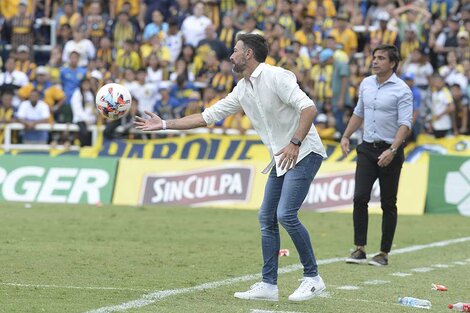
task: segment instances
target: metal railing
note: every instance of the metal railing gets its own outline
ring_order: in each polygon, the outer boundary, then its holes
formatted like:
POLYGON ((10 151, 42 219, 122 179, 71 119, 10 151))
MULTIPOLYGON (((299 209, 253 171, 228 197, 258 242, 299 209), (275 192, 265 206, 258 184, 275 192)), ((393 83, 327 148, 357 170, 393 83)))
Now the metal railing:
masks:
MULTIPOLYGON (((12 143, 12 131, 25 129, 24 125, 20 123, 11 123, 3 125, 4 137, 4 142, 0 147, 6 152, 13 150, 25 150, 44 151, 52 148, 75 151, 79 150, 80 147, 72 145, 67 147, 62 145, 38 144, 16 144, 12 143)), ((209 133, 233 135, 240 134, 240 131, 236 129, 225 129, 215 128, 211 129, 207 128, 196 128, 198 129, 184 130, 164 130, 158 131, 158 134, 167 135, 174 134, 178 134, 178 136, 185 136, 191 134, 204 134, 209 133)), ((47 123, 36 124, 34 129, 37 130, 53 132, 79 132, 79 127, 75 124, 63 124, 57 123, 53 124, 47 123)), ((105 125, 89 125, 88 128, 92 135, 91 143, 93 147, 97 142, 99 132, 104 130, 105 125)), ((144 132, 133 128, 128 131, 132 134, 149 134, 153 132, 144 132)), ((123 133, 125 130, 121 125, 114 130, 118 133, 123 133)), ((245 134, 250 135, 256 134, 255 130, 248 130, 245 134)))
MULTIPOLYGON (((57 36, 56 21, 52 19, 36 19, 35 23, 41 25, 45 25, 50 27, 50 39, 49 44, 39 45, 33 45, 33 51, 45 52, 49 52, 53 49, 52 48, 56 46, 57 42, 57 36)), ((5 50, 10 51, 13 45, 9 44, 4 45, 5 50)))

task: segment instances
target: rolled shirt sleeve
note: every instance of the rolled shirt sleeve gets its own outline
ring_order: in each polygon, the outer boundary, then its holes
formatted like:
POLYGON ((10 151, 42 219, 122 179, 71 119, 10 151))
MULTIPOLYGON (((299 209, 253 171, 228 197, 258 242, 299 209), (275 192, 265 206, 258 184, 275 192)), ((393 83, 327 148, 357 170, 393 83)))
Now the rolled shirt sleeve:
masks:
POLYGON ((398 104, 398 126, 402 126, 403 125, 408 127, 408 129, 411 129, 412 125, 413 103, 413 97, 412 93, 410 89, 407 89, 404 93, 400 98, 398 104))
POLYGON ((239 89, 237 85, 231 93, 230 93, 224 98, 220 100, 210 107, 203 111, 202 116, 205 121, 207 125, 211 125, 225 118, 230 115, 242 110, 242 108, 238 99, 238 91, 239 89))

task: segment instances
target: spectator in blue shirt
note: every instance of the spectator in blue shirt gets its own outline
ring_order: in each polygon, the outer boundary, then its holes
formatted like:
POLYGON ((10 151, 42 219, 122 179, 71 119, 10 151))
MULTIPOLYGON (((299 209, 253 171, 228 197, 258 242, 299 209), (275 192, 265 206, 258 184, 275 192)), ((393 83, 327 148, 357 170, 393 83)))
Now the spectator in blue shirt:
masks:
POLYGON ((144 30, 143 37, 144 40, 147 41, 156 34, 158 35, 162 32, 166 35, 168 32, 169 27, 168 23, 164 22, 164 18, 162 14, 159 10, 154 10, 152 13, 152 22, 146 25, 144 30))
POLYGON ((60 77, 63 89, 65 93, 66 97, 66 105, 62 106, 62 112, 60 112, 58 118, 57 122, 72 122, 72 117, 70 103, 73 93, 79 86, 82 79, 85 78, 87 70, 85 67, 79 67, 78 64, 80 56, 78 52, 72 51, 70 54, 70 58, 69 62, 68 67, 63 67, 60 71, 60 77))
POLYGON ((176 98, 180 104, 183 108, 183 111, 186 106, 187 106, 190 96, 193 92, 197 90, 196 86, 191 82, 186 79, 186 75, 178 75, 176 79, 176 84, 173 84, 170 90, 170 96, 176 98))
POLYGON ((75 89, 79 87, 80 82, 86 75, 87 69, 84 67, 79 67, 78 64, 80 56, 78 52, 72 51, 70 54, 70 60, 68 66, 61 69, 60 75, 61 81, 67 100, 67 104, 70 104, 70 99, 75 89))
POLYGON ((180 105, 182 103, 178 99, 170 95, 170 85, 163 84, 160 88, 161 99, 156 102, 154 108, 154 112, 163 118, 168 119, 174 119, 182 117, 182 110, 185 108, 180 105))

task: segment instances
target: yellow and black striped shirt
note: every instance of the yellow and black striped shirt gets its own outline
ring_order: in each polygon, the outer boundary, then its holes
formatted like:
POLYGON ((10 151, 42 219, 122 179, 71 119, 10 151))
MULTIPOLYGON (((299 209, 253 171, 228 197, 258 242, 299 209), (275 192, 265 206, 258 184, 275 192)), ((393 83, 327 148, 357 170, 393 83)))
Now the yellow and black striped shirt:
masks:
POLYGON ((232 89, 234 84, 234 79, 233 75, 230 74, 216 73, 212 79, 211 84, 211 85, 214 89, 218 91, 222 89, 229 93, 232 89))
POLYGON ((397 32, 391 30, 385 29, 387 30, 383 31, 380 28, 379 30, 375 30, 370 33, 370 37, 371 41, 376 40, 380 43, 383 44, 395 45, 396 43, 397 36, 397 32))

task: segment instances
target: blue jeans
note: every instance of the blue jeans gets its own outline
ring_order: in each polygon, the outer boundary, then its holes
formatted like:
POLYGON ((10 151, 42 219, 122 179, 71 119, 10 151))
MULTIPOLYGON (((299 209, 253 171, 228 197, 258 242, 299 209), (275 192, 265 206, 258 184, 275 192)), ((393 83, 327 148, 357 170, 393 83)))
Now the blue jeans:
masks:
POLYGON ((262 274, 264 283, 277 284, 278 268, 278 256, 280 248, 280 238, 278 222, 284 227, 290 236, 299 254, 301 263, 304 267, 304 277, 314 277, 318 275, 316 261, 308 232, 298 219, 298 212, 309 190, 310 185, 313 179, 320 167, 323 159, 322 156, 312 152, 301 160, 296 166, 281 177, 277 177, 275 166, 270 172, 265 189, 264 198, 259 213, 259 220, 261 228, 263 263, 262 274))

